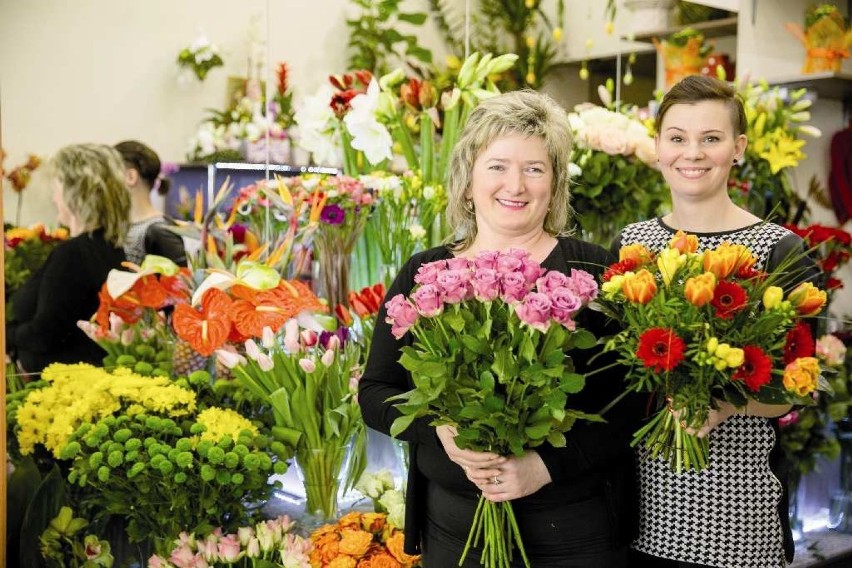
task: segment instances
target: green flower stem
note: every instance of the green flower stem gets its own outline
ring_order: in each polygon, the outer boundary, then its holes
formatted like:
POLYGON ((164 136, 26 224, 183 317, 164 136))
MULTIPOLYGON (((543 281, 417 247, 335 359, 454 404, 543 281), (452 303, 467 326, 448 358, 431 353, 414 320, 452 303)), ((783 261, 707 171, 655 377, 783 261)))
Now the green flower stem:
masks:
POLYGON ((302 470, 307 501, 306 506, 306 512, 310 514, 320 512, 325 520, 335 518, 337 511, 337 495, 339 487, 343 455, 346 450, 345 446, 329 444, 319 448, 308 448, 298 453, 296 458, 302 470))
POLYGON ((435 130, 434 124, 428 113, 422 112, 420 116, 420 138, 421 160, 421 173, 423 177, 423 183, 427 185, 433 183, 434 179, 434 149, 433 149, 435 130))
POLYGON ((513 555, 513 548, 517 547, 525 566, 529 568, 531 565, 524 548, 511 502, 496 503, 488 500, 484 496, 480 496, 469 533, 459 562, 459 566, 463 565, 471 547, 477 547, 482 536, 482 547, 481 564, 490 568, 510 568, 513 555))
POLYGON ((397 141, 400 143, 407 164, 410 169, 415 170, 420 166, 413 143, 408 128, 404 123, 402 113, 396 111, 394 114, 395 124, 392 132, 396 134, 397 141))

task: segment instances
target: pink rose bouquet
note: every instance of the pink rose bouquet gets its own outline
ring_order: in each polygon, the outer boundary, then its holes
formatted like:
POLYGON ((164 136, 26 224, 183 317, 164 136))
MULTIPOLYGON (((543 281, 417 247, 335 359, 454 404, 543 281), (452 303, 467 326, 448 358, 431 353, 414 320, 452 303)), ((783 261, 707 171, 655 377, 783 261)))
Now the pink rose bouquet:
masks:
MULTIPOLYGON (((565 433, 578 419, 601 420, 596 416, 568 408, 569 396, 584 388, 584 376, 575 372, 568 349, 592 347, 596 342, 591 333, 576 326, 575 315, 598 295, 598 285, 589 273, 573 269, 570 275, 544 269, 524 251, 510 249, 507 253, 484 251, 472 259, 456 258, 422 265, 415 277, 416 286, 407 298, 400 293, 387 302, 387 318, 397 339, 411 332, 414 342, 403 348, 400 363, 411 373, 415 389, 394 398, 402 415, 392 424, 391 435, 398 435, 417 418, 431 416, 435 425, 450 424, 458 428, 456 442, 461 448, 520 456, 545 442, 560 448, 566 444, 565 433)), ((481 496, 464 553, 482 537, 482 562, 488 566, 509 567, 514 545, 529 567, 510 502, 494 503, 481 496)))

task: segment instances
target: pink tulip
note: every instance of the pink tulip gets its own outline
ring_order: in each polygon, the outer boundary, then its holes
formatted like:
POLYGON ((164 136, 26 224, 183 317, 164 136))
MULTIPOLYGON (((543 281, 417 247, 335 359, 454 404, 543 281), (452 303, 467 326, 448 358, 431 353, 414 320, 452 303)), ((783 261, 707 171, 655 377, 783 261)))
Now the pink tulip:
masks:
POLYGON ((326 346, 326 350, 334 351, 340 348, 341 344, 340 337, 336 334, 332 334, 328 339, 326 346))
POLYGON ((331 349, 327 349, 323 354, 320 359, 323 365, 328 368, 334 363, 335 351, 331 349))
POLYGON ((122 331, 120 335, 120 341, 123 346, 128 346, 132 344, 135 338, 135 333, 133 328, 127 328, 122 331))
POLYGON ((246 355, 251 359, 257 361, 258 357, 262 354, 259 347, 256 342, 252 339, 248 339, 245 344, 246 355))
POLYGON ((260 353, 257 358, 256 361, 259 367, 262 371, 267 372, 271 371, 274 367, 274 361, 268 354, 260 353))
POLYGON ((233 369, 238 366, 247 364, 247 360, 231 348, 225 347, 226 348, 219 349, 215 351, 218 361, 228 369, 233 369))
POLYGON ((523 302, 515 308, 517 314, 521 321, 530 326, 543 332, 546 332, 550 324, 552 303, 549 297, 544 294, 534 292, 527 295, 523 302))
POLYGON ((305 358, 299 359, 299 365, 304 372, 310 374, 316 370, 316 366, 313 360, 305 358))
POLYGON ((289 353, 299 353, 301 346, 299 340, 299 326, 297 320, 294 318, 290 318, 285 324, 284 345, 289 353))
POLYGON ((265 349, 270 349, 275 346, 275 334, 272 329, 272 328, 268 326, 264 326, 262 330, 261 343, 265 349))
POLYGON ((315 331, 306 329, 301 332, 301 340, 305 347, 312 347, 317 343, 318 339, 318 335, 315 331))
POLYGON ((194 565, 195 557, 194 553, 187 544, 185 544, 173 549, 169 558, 169 562, 177 568, 189 568, 194 565))
POLYGON ((254 529, 251 527, 239 527, 237 530, 237 535, 238 533, 239 540, 242 545, 246 545, 254 535, 254 529))

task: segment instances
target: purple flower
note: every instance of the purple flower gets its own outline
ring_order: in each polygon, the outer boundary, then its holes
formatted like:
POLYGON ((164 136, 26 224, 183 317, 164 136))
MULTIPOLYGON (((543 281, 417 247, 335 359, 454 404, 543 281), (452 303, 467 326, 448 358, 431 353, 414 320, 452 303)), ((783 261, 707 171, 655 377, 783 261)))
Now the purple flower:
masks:
POLYGON ((340 326, 335 332, 325 331, 325 330, 320 333, 319 340, 320 345, 327 350, 329 346, 329 342, 333 336, 337 337, 339 342, 339 346, 343 347, 349 339, 349 327, 340 326))
POLYGON ((392 325, 392 333, 395 338, 399 339, 407 332, 409 328, 415 324, 418 318, 418 314, 413 304, 407 300, 403 294, 398 294, 385 304, 387 313, 386 322, 392 325))
POLYGON ((446 261, 449 270, 468 270, 470 266, 470 262, 467 258, 463 257, 452 257, 446 261))
POLYGON ((345 210, 336 204, 329 204, 322 208, 320 216, 320 220, 325 223, 332 225, 339 225, 343 223, 345 218, 345 210))
POLYGON ((473 263, 477 270, 482 269, 489 269, 496 270, 497 266, 497 262, 500 253, 496 251, 482 251, 475 256, 473 263))
POLYGON ((161 167, 160 174, 164 176, 169 176, 176 173, 180 170, 180 166, 176 163, 172 162, 162 162, 161 167))
POLYGON ((445 260, 428 263, 420 266, 417 273, 414 278, 415 283, 423 285, 424 284, 434 284, 437 279, 438 273, 447 269, 447 264, 445 260))
POLYGON ((516 312, 521 321, 530 326, 543 332, 546 332, 550 325, 552 304, 551 300, 547 295, 533 292, 527 295, 524 299, 522 303, 516 306, 516 312))

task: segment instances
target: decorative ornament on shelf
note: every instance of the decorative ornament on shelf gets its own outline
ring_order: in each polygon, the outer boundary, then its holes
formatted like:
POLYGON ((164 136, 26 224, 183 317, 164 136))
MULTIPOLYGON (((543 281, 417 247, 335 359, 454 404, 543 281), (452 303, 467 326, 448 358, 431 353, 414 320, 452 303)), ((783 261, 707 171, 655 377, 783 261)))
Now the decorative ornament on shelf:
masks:
POLYGON ((836 6, 829 4, 819 4, 808 9, 805 15, 805 22, 804 31, 800 25, 788 22, 785 28, 800 40, 806 49, 806 58, 802 70, 804 74, 823 72, 839 72, 844 58, 849 58, 848 48, 852 43, 852 30, 836 6))
POLYGON ((182 76, 181 81, 185 81, 184 76, 189 73, 193 73, 199 82, 204 81, 208 73, 213 69, 225 65, 217 47, 209 42, 206 36, 200 35, 194 42, 180 51, 177 58, 177 62, 182 71, 182 76))
POLYGON ((669 88, 687 76, 700 74, 707 56, 712 51, 713 43, 705 43, 704 35, 699 31, 688 27, 673 34, 663 41, 654 38, 654 45, 663 58, 665 69, 665 88, 669 88))

